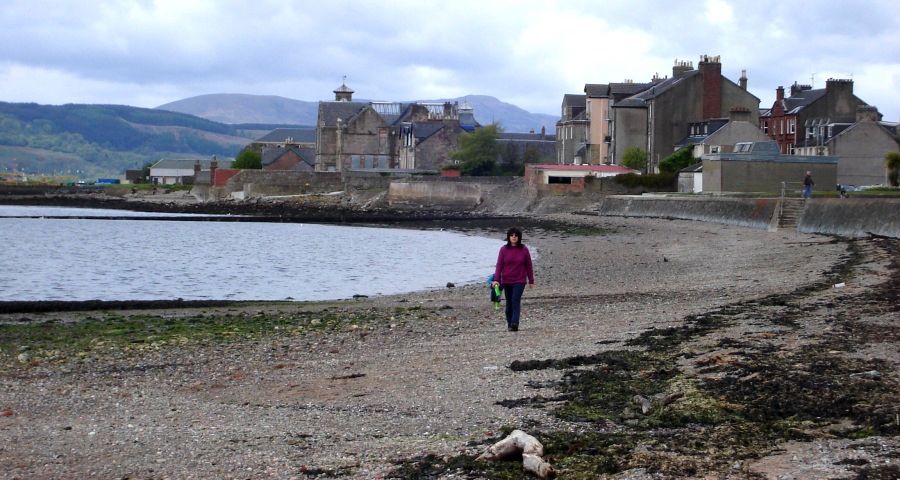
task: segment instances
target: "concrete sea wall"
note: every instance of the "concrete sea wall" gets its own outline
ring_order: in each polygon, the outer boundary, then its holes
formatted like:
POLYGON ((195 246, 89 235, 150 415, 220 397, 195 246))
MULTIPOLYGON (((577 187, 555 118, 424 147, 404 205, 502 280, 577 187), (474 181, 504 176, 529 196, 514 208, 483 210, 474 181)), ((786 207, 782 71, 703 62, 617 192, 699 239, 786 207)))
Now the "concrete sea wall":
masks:
POLYGON ((600 215, 609 216, 642 217, 673 218, 703 221, 728 224, 760 229, 768 229, 778 209, 778 199, 770 198, 732 198, 724 197, 682 198, 662 196, 610 196, 603 199, 598 203, 595 211, 600 215))
MULTIPOLYGON (((776 198, 739 198, 717 197, 690 198, 642 196, 610 196, 601 200, 593 211, 600 215, 634 217, 672 218, 703 221, 741 226, 758 229, 772 229, 776 224, 780 201, 776 198)), ((800 232, 829 234, 851 237, 860 237, 872 234, 900 238, 900 199, 890 198, 815 198, 806 202, 805 207, 798 220, 797 228, 800 232)))
POLYGON ((871 234, 900 238, 900 199, 894 198, 842 198, 814 199, 808 201, 804 212, 798 223, 798 230, 802 232, 831 234, 851 237, 864 236, 871 234))

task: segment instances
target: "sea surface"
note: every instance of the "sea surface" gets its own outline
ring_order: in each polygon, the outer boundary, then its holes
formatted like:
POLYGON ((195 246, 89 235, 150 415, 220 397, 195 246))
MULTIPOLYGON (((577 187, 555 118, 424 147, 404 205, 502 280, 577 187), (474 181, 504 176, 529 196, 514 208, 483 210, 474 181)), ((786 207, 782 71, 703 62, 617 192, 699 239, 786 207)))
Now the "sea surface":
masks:
POLYGON ((177 221, 139 219, 146 216, 161 217, 158 213, 51 207, 0 206, 0 301, 91 300, 322 300, 403 293, 446 287, 448 281, 457 285, 483 281, 492 271, 501 240, 448 231, 355 227, 293 223, 217 222, 190 220, 191 215, 169 214, 180 217, 177 221), (136 219, 114 220, 57 217, 105 217, 132 216, 136 219))

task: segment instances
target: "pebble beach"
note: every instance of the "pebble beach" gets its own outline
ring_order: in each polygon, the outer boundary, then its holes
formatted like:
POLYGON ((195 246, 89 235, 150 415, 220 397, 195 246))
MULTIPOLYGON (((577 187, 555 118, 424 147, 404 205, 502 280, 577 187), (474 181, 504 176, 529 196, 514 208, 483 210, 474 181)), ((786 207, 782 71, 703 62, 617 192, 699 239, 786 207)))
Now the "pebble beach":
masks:
MULTIPOLYGON (((198 308, 78 312, 6 313, 0 316, 0 465, 0 478, 500 478, 495 470, 452 466, 455 459, 470 459, 512 429, 563 437, 612 432, 623 435, 640 426, 640 435, 655 435, 638 415, 625 414, 598 421, 557 414, 569 397, 559 393, 570 369, 511 369, 515 363, 590 356, 619 350, 642 350, 628 343, 649 332, 678 328, 703 315, 740 305, 740 315, 679 345, 671 367, 693 382, 716 382, 763 348, 743 342, 762 342, 773 355, 791 355, 807 347, 827 343, 845 321, 875 325, 880 333, 851 348, 832 347, 835 356, 876 366, 878 391, 895 392, 898 382, 898 321, 896 304, 887 299, 879 308, 857 308, 897 278, 898 241, 850 240, 786 231, 771 232, 692 221, 614 218, 561 214, 541 216, 524 234, 524 242, 536 252, 536 287, 525 291, 520 331, 507 333, 503 313, 492 309, 485 284, 465 285, 424 292, 332 302, 286 302, 198 308), (114 325, 147 316, 171 323, 227 318, 237 322, 263 318, 270 327, 249 333, 229 328, 200 336, 190 330, 123 342, 107 339, 105 330, 78 347, 39 338, 26 327, 45 324, 51 335, 65 335, 60 326, 89 322, 114 325), (572 227, 567 229, 541 228, 540 221, 572 227), (791 325, 765 319, 791 317, 791 325), (783 301, 759 302, 783 295, 783 301)), ((816 423, 805 436, 762 447, 752 455, 719 462, 714 454, 650 442, 632 449, 616 472, 596 472, 594 478, 850 478, 876 464, 884 472, 897 471, 897 438, 887 426, 868 435, 840 435, 816 423)), ((548 448, 547 460, 556 464, 558 478, 583 478, 574 461, 559 448, 548 448)), ((477 234, 499 239, 508 225, 478 228, 477 234)))

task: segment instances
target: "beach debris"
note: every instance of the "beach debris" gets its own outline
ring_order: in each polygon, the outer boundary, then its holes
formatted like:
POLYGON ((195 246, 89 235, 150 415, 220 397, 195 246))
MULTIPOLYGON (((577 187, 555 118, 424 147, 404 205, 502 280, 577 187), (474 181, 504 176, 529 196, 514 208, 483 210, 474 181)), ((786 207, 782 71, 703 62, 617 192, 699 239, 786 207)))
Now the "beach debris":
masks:
POLYGON ((676 401, 684 396, 683 392, 675 392, 670 394, 660 393, 654 395, 649 399, 641 395, 634 395, 633 400, 636 404, 640 405, 642 414, 646 415, 653 410, 664 407, 676 401))
POLYGON ((839 282, 841 283, 834 284, 833 287, 836 288, 843 288, 846 286, 844 282, 839 282))
POLYGON ((482 461, 497 461, 514 457, 521 453, 523 464, 523 469, 534 474, 541 479, 552 478, 556 474, 551 465, 543 460, 543 445, 534 437, 518 429, 512 431, 507 437, 491 446, 475 460, 482 461))

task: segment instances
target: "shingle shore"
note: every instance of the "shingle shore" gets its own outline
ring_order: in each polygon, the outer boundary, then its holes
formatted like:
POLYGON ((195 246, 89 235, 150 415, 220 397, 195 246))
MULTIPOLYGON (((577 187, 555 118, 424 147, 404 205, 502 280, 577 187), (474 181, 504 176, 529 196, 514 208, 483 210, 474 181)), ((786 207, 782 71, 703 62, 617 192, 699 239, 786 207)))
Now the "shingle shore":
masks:
MULTIPOLYGON (((492 309, 485 286, 478 285, 328 304, 328 308, 347 315, 369 312, 388 320, 327 333, 284 334, 274 331, 260 339, 201 345, 171 346, 141 353, 99 355, 33 364, 16 362, 15 352, 4 352, 0 360, 0 407, 11 413, 0 418, 0 478, 303 478, 317 472, 349 478, 377 478, 392 470, 392 461, 424 453, 454 455, 477 448, 466 444, 494 436, 502 428, 578 429, 553 418, 545 409, 500 406, 498 402, 554 392, 532 387, 559 377, 552 371, 511 372, 511 361, 588 355, 613 348, 651 328, 679 325, 685 317, 737 301, 788 291, 816 281, 845 254, 846 245, 828 238, 789 231, 769 232, 697 222, 608 218, 559 215, 541 218, 608 229, 609 234, 585 236, 549 230, 526 230, 524 241, 534 250, 537 287, 525 291, 521 331, 507 333, 502 315, 492 309)), ((324 308, 323 303, 240 307, 248 315, 261 311, 276 315, 324 308)), ((81 319, 90 314, 63 313, 34 317, 81 319)), ((496 229, 473 232, 494 237, 508 226, 498 224, 496 229)), ((155 312, 176 317, 187 313, 175 310, 155 312)))

